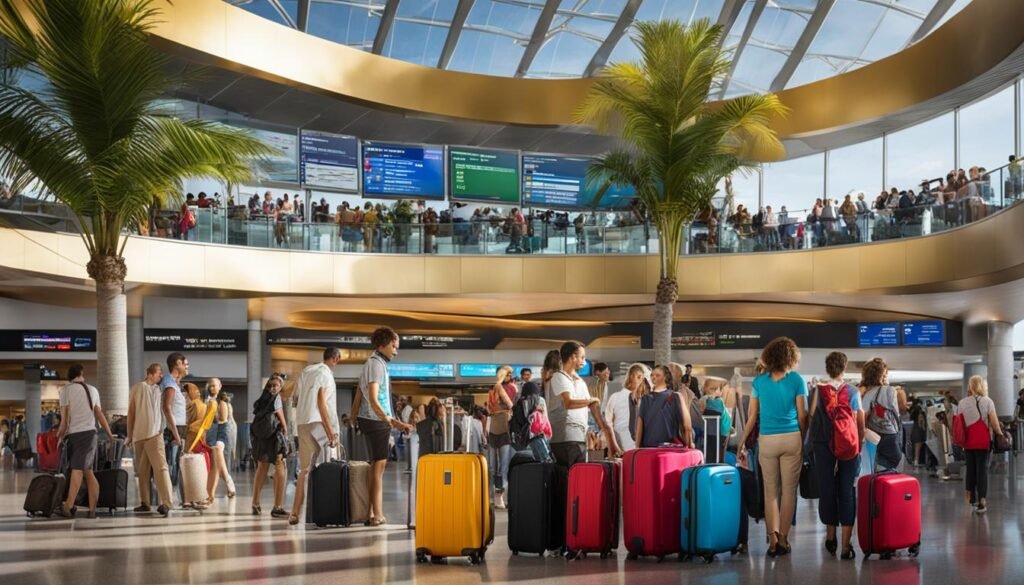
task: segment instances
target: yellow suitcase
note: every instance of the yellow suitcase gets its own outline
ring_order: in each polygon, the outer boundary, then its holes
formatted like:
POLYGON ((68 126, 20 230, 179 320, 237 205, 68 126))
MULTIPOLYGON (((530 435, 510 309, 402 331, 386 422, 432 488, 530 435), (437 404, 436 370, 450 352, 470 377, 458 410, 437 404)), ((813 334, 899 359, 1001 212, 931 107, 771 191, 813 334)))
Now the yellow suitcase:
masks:
POLYGON ((493 541, 494 527, 494 516, 489 497, 488 465, 484 456, 475 454, 447 453, 426 455, 418 460, 416 495, 416 521, 415 544, 417 562, 426 562, 429 557, 434 563, 451 556, 467 556, 472 564, 478 564, 483 560, 487 547, 493 541))

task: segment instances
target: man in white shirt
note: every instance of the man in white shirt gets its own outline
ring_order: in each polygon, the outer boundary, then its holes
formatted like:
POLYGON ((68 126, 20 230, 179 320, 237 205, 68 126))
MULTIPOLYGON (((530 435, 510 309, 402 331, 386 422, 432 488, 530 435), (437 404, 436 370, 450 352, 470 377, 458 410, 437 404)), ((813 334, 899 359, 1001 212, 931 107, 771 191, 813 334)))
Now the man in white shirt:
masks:
POLYGON ((134 447, 136 469, 138 478, 140 505, 133 510, 137 513, 145 513, 151 511, 150 474, 151 470, 160 499, 160 504, 156 511, 163 517, 167 517, 173 501, 171 480, 162 435, 164 424, 162 409, 161 391, 159 385, 162 375, 162 366, 158 363, 153 363, 146 369, 146 379, 131 388, 127 423, 128 434, 125 444, 126 448, 134 447))
POLYGON ((574 464, 586 461, 588 416, 588 411, 592 414, 606 438, 610 455, 614 457, 620 456, 622 452, 615 437, 614 432, 605 420, 600 411, 600 400, 590 396, 586 383, 577 373, 586 363, 585 348, 580 342, 570 341, 563 344, 559 351, 564 368, 552 376, 549 387, 549 394, 546 398, 549 419, 552 428, 551 447, 556 463, 568 469, 574 464))
POLYGON ((64 447, 69 452, 68 467, 71 471, 67 499, 57 514, 72 519, 75 515, 74 504, 84 477, 87 486, 89 511, 88 518, 96 518, 96 508, 99 492, 99 484, 95 477, 94 470, 97 451, 97 438, 96 427, 97 421, 112 441, 114 438, 100 404, 98 391, 95 387, 85 384, 83 367, 79 364, 74 364, 69 368, 68 377, 70 383, 61 389, 59 401, 61 412, 61 423, 58 433, 58 443, 68 437, 64 447))
POLYGON ((292 512, 289 518, 289 524, 297 526, 303 508, 307 478, 314 462, 319 462, 329 449, 333 450, 338 443, 339 424, 337 420, 336 387, 333 370, 342 357, 338 348, 331 347, 324 350, 322 362, 308 366, 302 371, 296 390, 297 409, 295 421, 297 426, 299 443, 299 460, 300 470, 295 490, 292 512))
POLYGON ((160 382, 160 387, 162 394, 162 407, 166 428, 164 432, 165 457, 169 465, 172 484, 179 487, 179 491, 184 502, 184 494, 183 483, 179 481, 179 466, 186 426, 186 400, 180 386, 181 380, 189 373, 189 362, 183 354, 175 352, 168 355, 166 360, 167 370, 160 382))

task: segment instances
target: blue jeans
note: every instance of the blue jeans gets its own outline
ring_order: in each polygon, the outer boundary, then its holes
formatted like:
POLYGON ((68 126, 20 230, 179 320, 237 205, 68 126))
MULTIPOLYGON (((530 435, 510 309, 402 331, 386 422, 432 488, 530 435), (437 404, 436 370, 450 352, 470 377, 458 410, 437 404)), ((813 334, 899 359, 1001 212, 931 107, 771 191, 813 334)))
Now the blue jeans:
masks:
POLYGON ((494 454, 495 463, 493 480, 495 489, 503 492, 508 484, 508 473, 509 467, 514 450, 511 445, 504 445, 497 448, 491 448, 494 454))
POLYGON ((854 526, 856 517, 856 493, 855 486, 860 467, 860 455, 849 461, 837 461, 827 443, 814 443, 813 449, 819 492, 819 503, 818 508, 820 521, 827 526, 854 526))

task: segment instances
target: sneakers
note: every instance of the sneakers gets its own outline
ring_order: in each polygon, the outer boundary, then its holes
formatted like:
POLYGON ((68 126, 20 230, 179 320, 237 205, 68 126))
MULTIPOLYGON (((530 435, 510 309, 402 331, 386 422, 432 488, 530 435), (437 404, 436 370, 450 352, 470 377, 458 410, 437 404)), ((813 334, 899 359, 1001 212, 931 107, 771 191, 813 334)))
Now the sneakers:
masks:
POLYGON ((132 510, 135 514, 147 513, 151 512, 151 507, 147 504, 141 504, 132 510))
POLYGON ((161 516, 165 518, 169 517, 170 510, 168 506, 161 504, 157 509, 157 513, 161 516))
POLYGON ((506 506, 504 498, 504 490, 497 490, 495 497, 495 508, 502 510, 506 509, 506 506))

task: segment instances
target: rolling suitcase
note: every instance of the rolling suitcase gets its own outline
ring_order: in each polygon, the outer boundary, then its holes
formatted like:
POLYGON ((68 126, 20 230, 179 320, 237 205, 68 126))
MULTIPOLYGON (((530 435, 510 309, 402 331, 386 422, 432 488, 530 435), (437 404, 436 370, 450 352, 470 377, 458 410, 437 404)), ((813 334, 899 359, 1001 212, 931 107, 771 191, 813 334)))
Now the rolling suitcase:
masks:
POLYGON ((916 478, 893 472, 886 472, 860 477, 857 487, 857 533, 860 547, 866 558, 875 553, 883 559, 889 559, 899 549, 907 549, 911 556, 918 556, 921 538, 921 508, 920 485, 916 478))
POLYGON ((360 461, 348 461, 349 485, 349 524, 364 524, 370 520, 370 464, 360 461))
POLYGON ((29 517, 41 516, 49 518, 60 505, 67 490, 65 476, 61 474, 42 474, 33 478, 29 486, 23 508, 29 517))
POLYGON ((201 453, 187 453, 180 458, 180 479, 182 483, 183 498, 182 503, 190 503, 205 502, 208 498, 207 487, 208 473, 206 455, 201 453))
POLYGON ((127 493, 129 478, 127 470, 117 468, 96 471, 95 476, 99 485, 99 491, 97 503, 97 509, 107 508, 112 516, 117 508, 127 510, 127 493))
POLYGON ((479 564, 483 559, 488 546, 493 541, 494 521, 489 495, 490 491, 487 462, 484 456, 476 454, 447 453, 425 455, 418 460, 416 499, 416 522, 415 549, 417 562, 426 562, 429 556, 434 563, 451 556, 467 556, 472 564, 479 564))
POLYGON ((308 489, 307 512, 306 516, 307 522, 315 525, 320 528, 328 526, 348 526, 351 522, 349 494, 350 494, 350 468, 348 463, 344 461, 329 461, 316 465, 309 474, 308 489))
POLYGON ((560 549, 565 543, 566 494, 567 486, 566 470, 562 467, 552 462, 537 462, 517 452, 509 472, 508 509, 508 544, 512 554, 533 553, 543 556, 546 551, 560 549))
POLYGON ((680 512, 681 476, 684 469, 704 463, 701 451, 679 447, 637 448, 627 452, 623 461, 623 536, 629 553, 627 558, 632 560, 642 556, 656 556, 660 562, 666 555, 680 553, 680 512))
POLYGON ((569 471, 566 519, 566 545, 568 549, 582 555, 591 552, 599 552, 602 558, 608 558, 618 546, 619 526, 619 499, 621 470, 619 463, 605 462, 575 464, 569 471))
POLYGON ((741 529, 741 507, 742 493, 739 474, 736 468, 728 465, 711 464, 684 469, 681 479, 681 527, 680 540, 682 552, 690 556, 702 556, 708 564, 713 561, 716 554, 723 552, 736 552, 740 543, 741 529))

